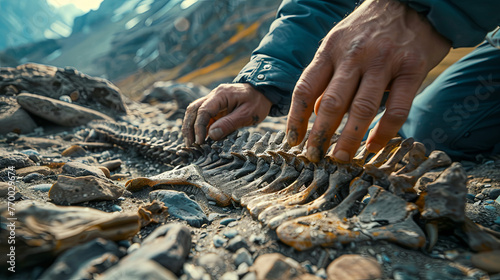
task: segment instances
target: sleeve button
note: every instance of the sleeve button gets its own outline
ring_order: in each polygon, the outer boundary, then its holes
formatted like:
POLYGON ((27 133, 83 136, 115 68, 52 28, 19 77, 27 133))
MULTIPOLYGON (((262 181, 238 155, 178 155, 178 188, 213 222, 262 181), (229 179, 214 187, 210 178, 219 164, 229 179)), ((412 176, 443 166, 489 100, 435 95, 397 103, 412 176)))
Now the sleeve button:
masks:
POLYGON ((265 64, 267 65, 264 65, 263 69, 266 70, 270 70, 271 69, 271 65, 269 64, 265 64))
POLYGON ((257 77, 257 79, 262 80, 266 77, 262 74, 259 74, 257 77))

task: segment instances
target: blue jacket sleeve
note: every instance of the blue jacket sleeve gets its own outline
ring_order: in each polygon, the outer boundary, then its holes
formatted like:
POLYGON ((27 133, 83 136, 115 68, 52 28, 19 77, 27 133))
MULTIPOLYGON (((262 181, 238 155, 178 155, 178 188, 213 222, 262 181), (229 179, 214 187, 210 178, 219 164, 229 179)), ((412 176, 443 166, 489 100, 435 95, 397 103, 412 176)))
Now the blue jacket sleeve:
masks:
POLYGON ((263 39, 258 47, 253 51, 250 62, 243 68, 233 82, 238 83, 249 83, 263 93, 273 104, 270 112, 270 116, 279 116, 288 114, 293 89, 303 70, 311 61, 319 45, 321 39, 323 39, 333 26, 354 10, 356 4, 356 0, 284 0, 277 13, 277 17, 271 26, 269 31, 263 39))
POLYGON ((398 0, 407 4, 418 12, 425 14, 427 18, 438 32, 450 40, 453 47, 472 47, 483 41, 487 33, 500 24, 500 0, 398 0))

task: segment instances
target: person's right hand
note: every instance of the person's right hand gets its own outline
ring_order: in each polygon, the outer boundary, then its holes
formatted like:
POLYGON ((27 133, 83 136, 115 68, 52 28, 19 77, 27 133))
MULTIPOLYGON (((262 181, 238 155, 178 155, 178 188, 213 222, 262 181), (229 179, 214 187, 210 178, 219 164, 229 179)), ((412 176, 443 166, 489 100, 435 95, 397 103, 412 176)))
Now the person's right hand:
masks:
POLYGON ((207 131, 210 138, 214 140, 219 140, 241 127, 253 125, 261 122, 269 113, 272 104, 263 94, 248 83, 237 83, 233 84, 222 84, 213 90, 206 96, 194 101, 187 107, 182 126, 182 131, 186 145, 190 147, 193 143, 202 144, 207 136, 207 131))

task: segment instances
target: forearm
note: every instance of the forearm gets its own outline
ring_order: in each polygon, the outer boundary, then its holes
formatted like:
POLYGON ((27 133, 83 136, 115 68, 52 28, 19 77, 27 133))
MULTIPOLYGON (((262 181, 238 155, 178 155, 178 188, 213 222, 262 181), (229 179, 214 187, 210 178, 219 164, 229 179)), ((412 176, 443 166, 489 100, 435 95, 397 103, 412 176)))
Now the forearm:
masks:
POLYGON ((437 1, 433 0, 399 0, 420 13, 424 14, 438 32, 451 41, 453 47, 472 47, 484 40, 486 34, 500 24, 500 1, 496 0, 441 0, 437 1))
POLYGON ((252 54, 251 60, 241 71, 233 82, 249 83, 263 93, 273 104, 270 115, 286 115, 289 109, 293 89, 304 68, 309 64, 318 48, 320 40, 324 38, 334 25, 340 21, 356 7, 356 0, 284 0, 279 9, 276 19, 271 26, 270 30, 252 54))

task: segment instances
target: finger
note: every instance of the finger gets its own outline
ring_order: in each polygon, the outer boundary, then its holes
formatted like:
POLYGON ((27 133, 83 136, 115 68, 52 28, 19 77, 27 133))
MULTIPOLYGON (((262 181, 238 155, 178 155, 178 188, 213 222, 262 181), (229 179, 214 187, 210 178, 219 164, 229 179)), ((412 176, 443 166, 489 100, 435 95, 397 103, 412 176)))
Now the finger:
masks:
POLYGON ((309 135, 306 155, 311 162, 319 162, 328 148, 330 139, 340 124, 345 113, 358 86, 359 78, 359 71, 344 64, 339 67, 322 97, 317 113, 317 117, 309 135))
POLYGON ((384 73, 382 66, 374 68, 368 70, 363 76, 359 87, 349 109, 348 120, 334 149, 333 154, 334 158, 342 162, 349 162, 354 156, 359 147, 362 140, 371 122, 376 115, 385 90, 390 80, 388 73, 384 73))
POLYGON ((211 119, 216 117, 223 110, 227 109, 228 105, 228 101, 225 94, 219 94, 217 95, 213 95, 206 100, 200 107, 198 111, 195 123, 194 122, 195 141, 197 144, 201 144, 204 142, 207 135, 207 130, 210 123, 211 119))
POLYGON ((413 99, 425 76, 418 74, 399 76, 393 81, 390 94, 386 104, 386 110, 380 120, 374 128, 367 140, 367 150, 374 152, 379 150, 391 139, 395 136, 406 120, 410 110, 413 99))
POLYGON ((321 95, 331 79, 334 70, 331 58, 324 52, 320 53, 304 71, 297 83, 293 92, 292 101, 287 123, 287 141, 292 146, 298 145, 302 140, 305 135, 307 130, 308 120, 313 110, 315 100, 321 95))
POLYGON ((186 109, 185 115, 183 119, 182 130, 182 132, 186 146, 191 146, 195 139, 194 132, 194 124, 197 116, 198 108, 204 103, 207 98, 208 97, 203 97, 192 102, 186 109))
POLYGON ((230 113, 219 119, 215 121, 209 130, 208 134, 211 139, 215 140, 219 140, 230 134, 236 130, 242 127, 251 125, 256 124, 255 121, 260 122, 260 117, 256 115, 257 114, 252 115, 253 110, 250 109, 249 106, 243 106, 238 107, 230 113))

